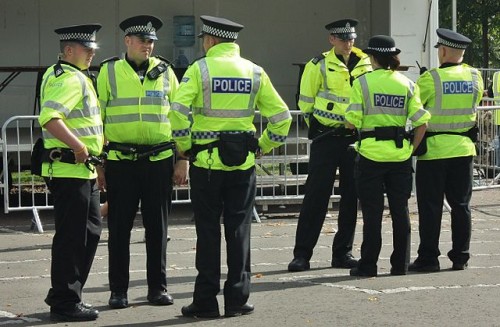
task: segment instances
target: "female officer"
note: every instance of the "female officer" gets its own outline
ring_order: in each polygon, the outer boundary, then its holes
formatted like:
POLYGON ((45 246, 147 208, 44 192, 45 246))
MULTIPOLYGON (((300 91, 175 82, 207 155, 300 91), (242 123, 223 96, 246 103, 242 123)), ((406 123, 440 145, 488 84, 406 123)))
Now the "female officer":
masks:
POLYGON ((401 65, 398 56, 400 50, 396 48, 394 40, 388 36, 380 35, 370 38, 368 48, 363 51, 369 55, 374 71, 364 75, 354 81, 349 107, 346 112, 347 127, 359 129, 360 137, 355 147, 358 154, 355 166, 355 181, 363 216, 363 242, 361 248, 361 257, 357 266, 350 271, 350 276, 377 276, 377 262, 381 247, 381 227, 384 204, 384 191, 387 195, 393 226, 393 252, 390 259, 392 275, 406 275, 410 253, 410 224, 408 206, 412 185, 412 175, 411 154, 421 141, 426 129, 426 123, 430 118, 430 114, 423 108, 419 95, 418 87, 405 76, 395 71, 401 65), (414 128, 414 136, 412 143, 404 130, 408 119, 414 128))

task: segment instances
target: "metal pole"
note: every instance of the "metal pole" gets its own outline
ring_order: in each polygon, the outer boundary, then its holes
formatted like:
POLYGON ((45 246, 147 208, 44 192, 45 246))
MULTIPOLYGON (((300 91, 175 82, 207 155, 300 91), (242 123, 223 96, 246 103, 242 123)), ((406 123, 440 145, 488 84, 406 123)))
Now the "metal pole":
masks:
POLYGON ((457 18, 457 4, 456 0, 452 0, 452 30, 456 32, 457 18))

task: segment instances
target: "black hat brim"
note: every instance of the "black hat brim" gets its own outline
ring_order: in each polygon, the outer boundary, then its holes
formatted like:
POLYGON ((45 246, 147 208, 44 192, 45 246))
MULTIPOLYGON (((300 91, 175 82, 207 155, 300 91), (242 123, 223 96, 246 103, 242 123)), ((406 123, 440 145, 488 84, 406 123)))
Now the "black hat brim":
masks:
POLYGON ((363 50, 364 53, 370 55, 396 55, 400 54, 401 50, 396 48, 396 50, 395 51, 385 52, 377 51, 372 49, 368 49, 368 48, 363 50))
POLYGON ((339 38, 343 40, 350 40, 355 39, 357 38, 357 34, 353 32, 351 33, 332 33, 332 35, 334 35, 339 38))

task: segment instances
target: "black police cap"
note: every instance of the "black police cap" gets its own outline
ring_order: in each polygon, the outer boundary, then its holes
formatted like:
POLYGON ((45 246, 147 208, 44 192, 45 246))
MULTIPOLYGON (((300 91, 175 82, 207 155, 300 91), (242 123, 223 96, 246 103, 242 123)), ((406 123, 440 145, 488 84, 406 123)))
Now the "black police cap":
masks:
POLYGON ((328 24, 324 26, 329 32, 344 40, 356 39, 357 35, 355 32, 355 26, 358 26, 359 21, 355 19, 341 19, 343 20, 338 20, 328 24))
POLYGON ((437 28, 436 32, 439 38, 435 48, 437 48, 441 45, 446 46, 451 48, 462 49, 466 49, 472 41, 467 37, 461 34, 448 29, 442 28, 437 28))
POLYGON ((398 55, 401 51, 400 49, 396 48, 394 39, 392 37, 385 35, 377 35, 370 38, 368 43, 368 47, 362 51, 367 54, 376 55, 398 55))
POLYGON ((198 36, 201 37, 206 34, 226 39, 231 39, 235 40, 238 36, 238 32, 242 30, 244 26, 240 24, 224 18, 203 15, 199 17, 203 23, 202 30, 198 36))
POLYGON ((139 15, 128 18, 121 22, 119 26, 125 33, 125 35, 134 35, 142 37, 148 39, 157 40, 156 31, 160 29, 163 25, 163 22, 158 18, 154 16, 148 15, 139 15))
POLYGON ((99 24, 85 24, 83 25, 75 25, 63 27, 54 30, 54 32, 58 34, 61 42, 76 42, 81 44, 86 47, 95 49, 99 48, 96 42, 96 34, 100 29, 103 26, 99 24))

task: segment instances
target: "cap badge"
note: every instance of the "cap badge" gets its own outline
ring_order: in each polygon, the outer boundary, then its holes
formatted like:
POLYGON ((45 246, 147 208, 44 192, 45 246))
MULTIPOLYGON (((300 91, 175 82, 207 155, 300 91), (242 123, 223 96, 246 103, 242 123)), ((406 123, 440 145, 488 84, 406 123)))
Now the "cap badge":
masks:
POLYGON ((149 21, 147 24, 147 28, 150 29, 152 28, 152 23, 149 21))
POLYGON ((350 28, 350 24, 348 21, 346 24, 346 28, 350 28))

